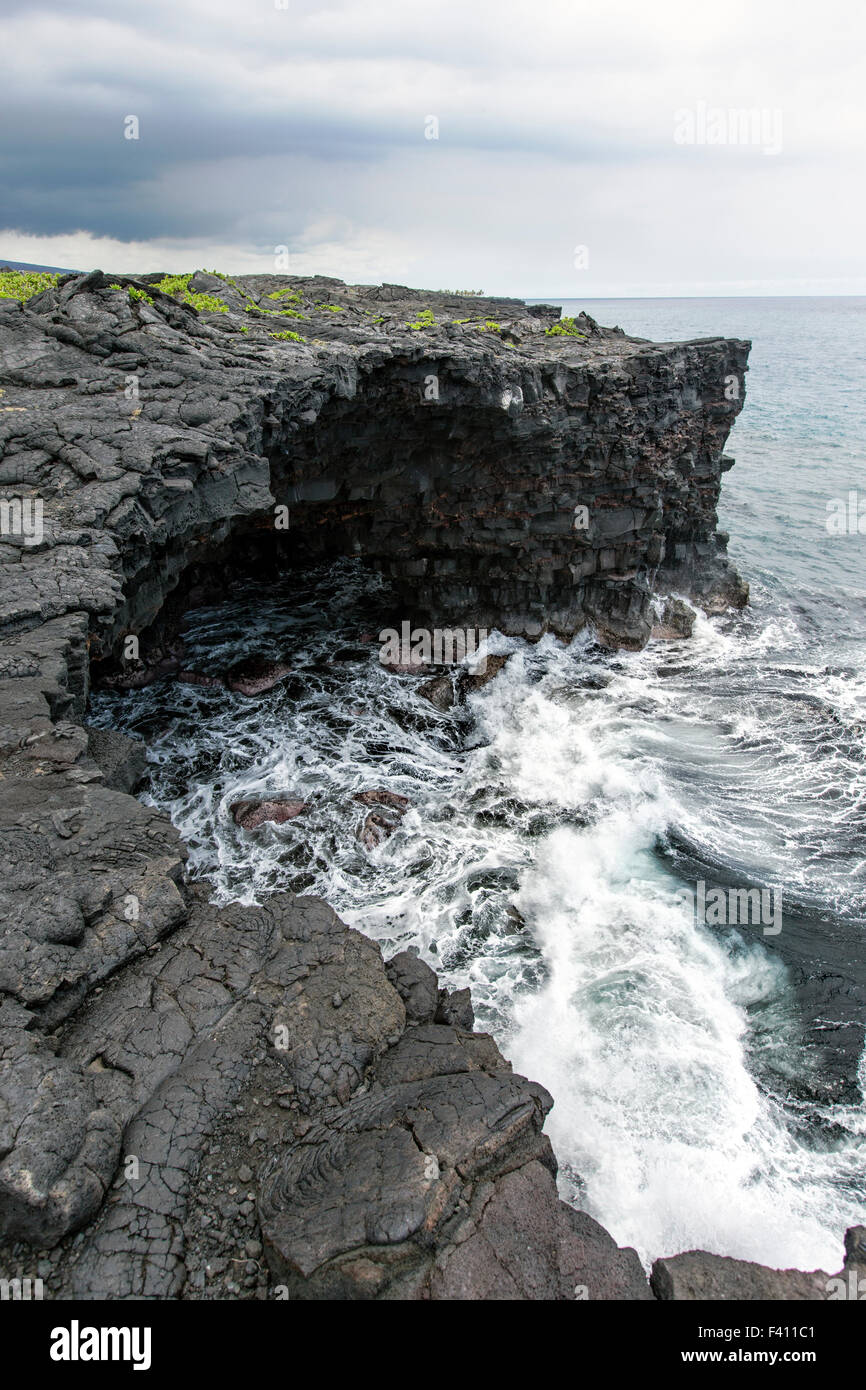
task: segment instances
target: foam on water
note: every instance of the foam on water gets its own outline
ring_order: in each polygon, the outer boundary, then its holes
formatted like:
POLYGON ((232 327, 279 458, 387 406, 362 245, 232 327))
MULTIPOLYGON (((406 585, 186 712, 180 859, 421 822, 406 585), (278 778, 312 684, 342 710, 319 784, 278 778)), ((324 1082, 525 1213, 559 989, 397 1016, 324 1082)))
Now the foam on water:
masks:
MULTIPOLYGON (((756 1062, 767 1039, 797 1062, 799 1039, 787 968, 757 938, 697 925, 676 896, 684 881, 663 849, 673 828, 743 882, 782 882, 789 893, 814 827, 824 756, 847 780, 833 813, 838 837, 851 829, 861 773, 839 710, 853 696, 843 680, 827 751, 810 743, 837 680, 803 664, 784 620, 698 621, 693 642, 610 656, 582 637, 568 647, 548 637, 533 647, 495 634, 491 645, 512 655, 504 671, 458 714, 439 715, 416 695, 413 680, 384 671, 373 650, 339 653, 358 633, 356 605, 377 599, 377 587, 355 565, 310 577, 309 593, 240 593, 236 602, 192 616, 187 643, 199 670, 223 669, 250 651, 287 654, 297 675, 258 700, 177 682, 95 702, 99 718, 145 734, 151 744, 151 799, 169 811, 191 848, 191 870, 210 879, 216 900, 252 902, 281 887, 322 894, 348 920, 392 950, 415 944, 451 986, 471 985, 480 1024, 494 1030, 516 1067, 545 1084, 556 1100, 548 1126, 561 1162, 563 1195, 588 1209, 646 1259, 694 1246, 782 1265, 838 1267, 840 1234, 863 1210, 863 1115, 858 1107, 809 1105, 777 1093, 756 1062), (412 805, 392 838, 370 853, 355 838, 361 811, 351 796, 375 785, 406 795, 412 805), (229 812, 232 802, 283 791, 310 801, 304 817, 250 834, 237 829, 229 812), (742 663, 778 664, 785 652, 785 694, 808 685, 807 718, 793 722, 769 675, 766 692, 742 663), (323 627, 316 580, 343 605, 323 627), (768 794, 778 800, 777 814, 766 816, 768 794)), ((848 844, 843 855, 816 846, 807 891, 827 905, 837 902, 839 873, 852 874, 848 844)))

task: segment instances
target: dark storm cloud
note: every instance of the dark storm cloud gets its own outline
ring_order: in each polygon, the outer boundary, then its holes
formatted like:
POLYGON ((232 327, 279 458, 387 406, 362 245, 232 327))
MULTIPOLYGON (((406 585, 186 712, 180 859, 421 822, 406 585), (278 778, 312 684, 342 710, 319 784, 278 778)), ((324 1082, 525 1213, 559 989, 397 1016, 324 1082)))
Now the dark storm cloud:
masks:
POLYGON ((116 243, 179 245, 199 256, 207 246, 239 262, 289 242, 323 269, 391 278, 410 272, 432 284, 456 280, 534 289, 539 265, 562 293, 575 277, 574 245, 591 245, 592 276, 576 277, 575 293, 602 276, 605 286, 616 281, 826 275, 830 266, 858 263, 863 193, 850 175, 840 204, 839 168, 853 166, 865 138, 862 87, 855 67, 864 21, 847 13, 844 0, 826 0, 823 24, 797 23, 786 0, 731 0, 723 7, 695 7, 692 0, 607 0, 603 7, 589 0, 437 0, 432 6, 400 0, 291 0, 284 11, 268 0, 58 0, 42 9, 22 0, 5 0, 3 33, 9 74, 0 91, 2 226, 11 258, 34 259, 27 237, 65 238, 109 238, 116 265, 116 243), (757 149, 717 150, 674 143, 674 111, 700 102, 784 109, 784 151, 774 161, 757 149), (123 139, 128 114, 140 120, 140 140, 123 139), (438 140, 424 139, 429 115, 439 119, 438 140), (832 19, 847 26, 835 40, 832 19))
MULTIPOLYGON (((60 22, 78 37, 78 45, 54 52, 51 69, 41 74, 38 66, 12 78, 0 95, 0 122, 16 134, 0 156, 5 226, 47 235, 79 229, 123 239, 229 233, 237 214, 227 184, 224 197, 203 206, 185 199, 183 174, 206 169, 219 185, 220 166, 232 160, 272 161, 304 154, 308 160, 373 164, 395 152, 423 148, 423 126, 433 94, 415 106, 378 109, 375 95, 362 81, 355 104, 339 55, 341 47, 362 58, 452 62, 458 57, 483 67, 484 50, 463 49, 436 26, 416 33, 389 33, 380 26, 343 33, 337 23, 316 29, 324 11, 315 5, 294 6, 313 26, 304 30, 292 16, 259 10, 259 26, 246 25, 244 8, 153 3, 145 7, 79 0, 39 12, 14 0, 9 10, 50 45, 60 22), (292 81, 302 57, 330 67, 332 77, 310 91, 296 90, 292 81), (123 120, 130 113, 140 120, 140 140, 123 139, 123 120), (285 83, 274 74, 286 65, 285 83)), ((449 150, 547 155, 582 161, 626 158, 625 134, 586 117, 575 127, 563 121, 528 125, 519 103, 519 73, 512 112, 461 104, 445 92, 430 110, 440 112, 449 150)), ((631 157, 647 132, 630 133, 631 157)))

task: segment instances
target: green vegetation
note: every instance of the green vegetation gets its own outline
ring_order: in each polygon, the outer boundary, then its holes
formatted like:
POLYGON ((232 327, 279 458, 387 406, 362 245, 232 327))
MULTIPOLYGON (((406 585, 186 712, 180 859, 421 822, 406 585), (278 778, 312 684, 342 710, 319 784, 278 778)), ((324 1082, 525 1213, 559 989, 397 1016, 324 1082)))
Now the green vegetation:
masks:
POLYGON ((285 341, 287 340, 301 342, 305 340, 297 333, 287 330, 277 333, 272 333, 270 336, 275 339, 285 341))
POLYGON ((292 303, 299 303, 303 300, 301 294, 291 288, 284 289, 270 293, 267 297, 271 300, 280 300, 285 299, 292 303))
POLYGON ((345 310, 344 306, 323 303, 314 306, 315 309, 324 311, 337 312, 344 312, 345 310))
POLYGON ((435 317, 431 309, 425 309, 420 311, 416 321, 407 323, 406 327, 412 330, 420 330, 435 327, 435 317))
POLYGON ((8 270, 0 271, 0 298, 13 298, 23 303, 35 295, 58 284, 60 273, 8 270))
POLYGON ((166 276, 156 284, 156 288, 167 295, 176 296, 188 292, 189 283, 192 277, 192 272, 184 275, 166 276))
POLYGON ((287 308, 276 310, 267 309, 252 302, 244 306, 245 312, 257 314, 264 316, 281 317, 289 317, 304 320, 307 316, 291 308, 287 308))
POLYGON ((177 299, 181 302, 190 305, 198 311, 219 312, 224 313, 228 312, 228 307, 221 299, 212 295, 193 292, 189 289, 189 283, 192 277, 191 273, 183 275, 166 276, 155 286, 158 290, 177 299))
POLYGON ((453 319, 451 324, 462 325, 472 322, 472 320, 468 318, 464 319, 453 319))
POLYGON ((228 307, 222 300, 215 296, 207 294, 195 293, 188 291, 182 300, 199 311, 228 313, 228 307))
POLYGON ((152 305, 154 302, 152 297, 144 290, 133 286, 128 286, 128 293, 130 301, 142 301, 152 305))
POLYGON ((564 317, 545 330, 545 336, 569 336, 581 339, 585 339, 587 334, 578 330, 574 317, 564 317))
POLYGON ((490 320, 486 320, 484 324, 480 326, 479 332, 493 332, 502 333, 501 325, 498 322, 490 320))

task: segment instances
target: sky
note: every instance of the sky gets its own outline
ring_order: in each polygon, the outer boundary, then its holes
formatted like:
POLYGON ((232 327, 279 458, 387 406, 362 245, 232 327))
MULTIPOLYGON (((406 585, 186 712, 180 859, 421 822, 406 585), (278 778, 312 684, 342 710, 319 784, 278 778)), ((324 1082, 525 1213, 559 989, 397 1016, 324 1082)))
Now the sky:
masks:
POLYGON ((864 152, 866 148, 865 7, 856 0, 824 0, 819 8, 799 0, 534 0, 91 0, 4 0, 0 124, 0 259, 119 272, 213 268, 235 273, 288 272, 529 297, 866 293, 864 152))

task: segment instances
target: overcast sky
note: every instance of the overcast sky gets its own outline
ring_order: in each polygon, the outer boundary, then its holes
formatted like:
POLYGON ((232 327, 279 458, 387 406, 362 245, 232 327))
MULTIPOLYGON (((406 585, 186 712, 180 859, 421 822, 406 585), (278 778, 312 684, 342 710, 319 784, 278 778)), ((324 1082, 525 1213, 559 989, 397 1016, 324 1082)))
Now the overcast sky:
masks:
POLYGON ((213 267, 234 272, 274 270, 275 247, 288 246, 290 272, 527 296, 576 297, 648 294, 865 293, 866 7, 857 0, 719 0, 352 0, 220 0, 4 0, 0 258, 117 271, 213 267), (729 113, 757 112, 745 126, 729 113))

